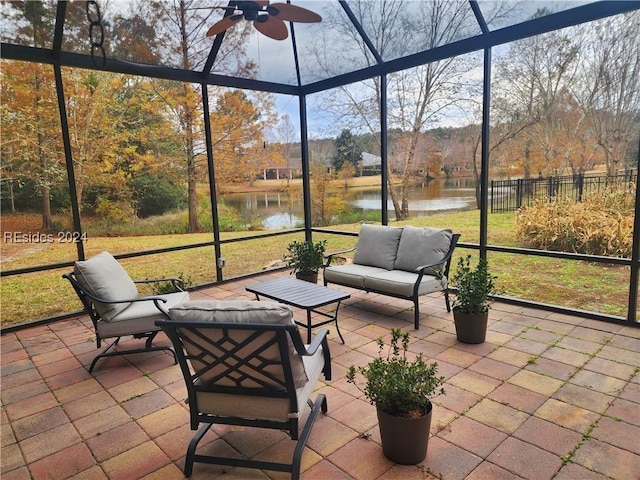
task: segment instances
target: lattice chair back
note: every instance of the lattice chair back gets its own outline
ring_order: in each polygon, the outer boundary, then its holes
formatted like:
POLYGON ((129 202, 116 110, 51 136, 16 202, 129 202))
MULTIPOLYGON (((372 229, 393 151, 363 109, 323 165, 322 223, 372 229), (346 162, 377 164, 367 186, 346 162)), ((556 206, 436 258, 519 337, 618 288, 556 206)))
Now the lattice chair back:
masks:
POLYGON ((184 475, 190 475, 194 462, 211 463, 286 471, 299 474, 300 460, 306 439, 319 410, 326 411, 326 397, 319 394, 314 404, 310 399, 320 374, 330 380, 330 353, 325 331, 320 332, 308 347, 303 344, 297 325, 293 322, 291 310, 285 305, 273 302, 243 301, 192 301, 169 310, 171 320, 157 322, 173 342, 187 388, 192 431, 204 423, 188 449, 184 475), (257 462, 245 459, 195 455, 196 445, 213 423, 277 429, 286 431, 298 443, 292 464, 257 462), (300 436, 298 422, 305 405, 312 407, 312 413, 300 436))

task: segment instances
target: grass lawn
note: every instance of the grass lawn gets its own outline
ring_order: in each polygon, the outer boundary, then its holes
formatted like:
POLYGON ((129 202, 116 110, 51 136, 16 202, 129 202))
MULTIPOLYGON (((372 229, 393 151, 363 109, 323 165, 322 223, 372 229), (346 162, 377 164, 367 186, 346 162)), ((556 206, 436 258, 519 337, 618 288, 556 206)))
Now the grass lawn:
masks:
MULTIPOLYGON (((498 253, 489 253, 490 272, 498 276, 498 286, 507 296, 626 317, 630 271, 627 267, 601 265, 574 261, 498 253)), ((2 304, 2 326, 26 322, 79 310, 81 306, 69 284, 61 277, 69 268, 2 278, 0 289, 2 304)), ((214 248, 211 246, 123 260, 123 264, 133 279, 180 276, 192 286, 215 281, 215 261, 214 248)), ((222 255, 226 258, 225 279, 258 271, 278 263, 290 241, 303 239, 301 233, 277 237, 270 237, 222 245, 222 255)), ((128 237, 92 237, 84 244, 86 256, 91 256, 105 250, 118 254, 213 241, 212 233, 157 235, 128 237)), ((14 244, 2 242, 2 270, 7 270, 72 261, 77 259, 75 245, 66 243, 14 244)), ((414 219, 394 225, 407 224, 451 229, 462 234, 461 243, 479 243, 479 212, 475 210, 414 219)), ((488 238, 491 245, 519 246, 513 234, 514 214, 489 214, 488 238)), ((328 251, 336 251, 355 245, 356 237, 316 233, 314 239, 328 239, 328 251)), ((334 230, 358 232, 359 224, 332 226, 334 230)), ((239 238, 249 233, 222 233, 222 239, 239 238)), ((458 249, 456 256, 476 253, 472 250, 458 249)))

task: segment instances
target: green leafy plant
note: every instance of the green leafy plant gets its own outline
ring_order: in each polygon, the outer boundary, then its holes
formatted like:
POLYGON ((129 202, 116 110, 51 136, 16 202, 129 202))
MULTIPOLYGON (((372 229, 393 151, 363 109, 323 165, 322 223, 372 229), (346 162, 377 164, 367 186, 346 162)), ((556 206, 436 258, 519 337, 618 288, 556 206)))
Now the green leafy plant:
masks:
POLYGON ((176 277, 175 276, 176 280, 169 279, 165 281, 160 281, 151 283, 151 287, 153 295, 162 295, 177 292, 176 284, 180 286, 180 288, 187 289, 191 283, 189 279, 184 279, 182 273, 176 277))
POLYGON ((445 378, 437 375, 437 363, 427 364, 420 353, 412 362, 407 357, 407 353, 409 341, 409 333, 402 333, 400 329, 392 329, 390 343, 385 354, 385 342, 378 338, 379 356, 364 366, 350 366, 347 373, 347 382, 353 384, 362 391, 371 404, 391 415, 412 418, 420 417, 426 414, 430 399, 445 392, 443 385, 445 378), (366 381, 363 389, 357 382, 356 377, 360 373, 366 381))
POLYGON ((496 276, 491 275, 488 269, 488 263, 486 259, 480 258, 475 269, 471 264, 471 254, 464 257, 458 258, 456 271, 449 277, 449 286, 454 287, 454 299, 452 303, 453 310, 469 314, 478 314, 487 312, 490 307, 490 297, 498 293, 495 284, 496 276))
POLYGON ((322 267, 324 260, 324 255, 328 241, 324 240, 319 242, 302 241, 302 242, 294 241, 287 246, 287 253, 284 258, 286 265, 292 269, 292 274, 299 272, 304 274, 316 272, 322 267))

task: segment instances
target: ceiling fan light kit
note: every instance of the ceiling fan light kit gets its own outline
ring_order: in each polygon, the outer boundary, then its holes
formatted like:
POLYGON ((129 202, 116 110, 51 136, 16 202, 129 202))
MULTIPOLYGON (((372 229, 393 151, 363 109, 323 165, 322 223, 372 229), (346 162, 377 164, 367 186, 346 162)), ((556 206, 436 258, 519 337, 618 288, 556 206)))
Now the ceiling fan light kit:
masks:
POLYGON ((316 23, 322 20, 321 16, 307 9, 286 3, 278 3, 270 4, 268 0, 258 0, 256 1, 237 1, 227 7, 218 7, 232 12, 209 28, 206 36, 213 36, 224 32, 242 19, 253 22, 254 27, 262 34, 276 40, 285 40, 289 35, 284 21, 304 23, 316 23))

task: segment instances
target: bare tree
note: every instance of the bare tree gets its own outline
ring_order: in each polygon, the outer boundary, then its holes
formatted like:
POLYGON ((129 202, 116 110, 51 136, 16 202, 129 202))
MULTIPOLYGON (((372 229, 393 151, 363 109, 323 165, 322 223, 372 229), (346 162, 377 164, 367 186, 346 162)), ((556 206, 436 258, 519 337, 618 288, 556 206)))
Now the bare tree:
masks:
MULTIPOLYGON (((402 130, 407 141, 399 171, 400 183, 395 182, 391 171, 388 172, 389 191, 394 207, 396 220, 406 219, 409 215, 408 193, 416 168, 416 152, 419 137, 429 128, 436 125, 442 116, 459 102, 469 97, 471 84, 465 85, 461 79, 477 65, 477 58, 472 55, 442 60, 389 75, 388 90, 389 127, 402 130)), ((427 2, 411 2, 381 0, 350 2, 354 15, 363 26, 381 57, 386 60, 440 46, 472 34, 472 27, 478 27, 467 1, 455 0, 434 0, 427 2)), ((334 113, 341 122, 350 123, 354 132, 366 130, 374 134, 379 133, 381 113, 380 108, 381 88, 380 77, 352 86, 341 87, 338 96, 334 90, 325 97, 324 107, 334 113)), ((375 60, 355 29, 344 17, 326 18, 346 38, 350 38, 359 49, 360 56, 352 61, 361 63, 364 57, 368 65, 373 65, 375 60)), ((323 54, 326 49, 320 40, 314 54, 325 72, 335 74, 341 61, 335 58, 326 58, 323 54)), ((499 16, 505 12, 498 10, 491 15, 499 16)))
POLYGON ((561 160, 566 157, 570 145, 558 134, 563 118, 559 113, 563 105, 567 88, 573 83, 576 74, 579 45, 572 40, 568 31, 555 31, 550 33, 513 42, 508 51, 497 63, 497 89, 492 106, 492 115, 498 123, 512 124, 511 130, 522 130, 524 137, 524 149, 522 158, 525 178, 531 178, 534 168, 538 169, 538 173, 557 174, 562 167, 561 160), (533 149, 544 161, 535 166, 533 149))
POLYGON ((621 16, 612 17, 596 22, 589 31, 582 62, 583 67, 581 81, 576 87, 574 95, 580 103, 595 137, 597 144, 604 152, 608 176, 615 175, 618 168, 624 164, 626 154, 638 128, 638 111, 640 111, 640 41, 640 12, 635 11, 621 16))

